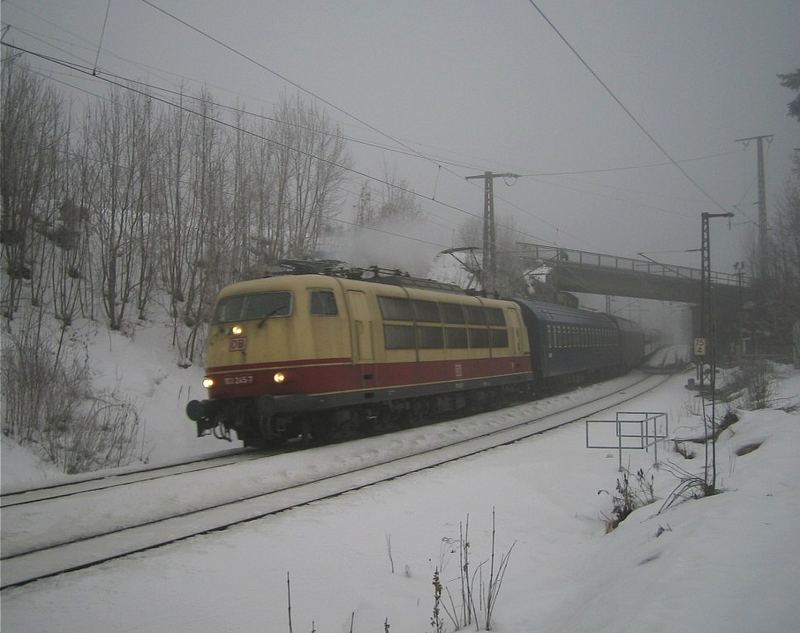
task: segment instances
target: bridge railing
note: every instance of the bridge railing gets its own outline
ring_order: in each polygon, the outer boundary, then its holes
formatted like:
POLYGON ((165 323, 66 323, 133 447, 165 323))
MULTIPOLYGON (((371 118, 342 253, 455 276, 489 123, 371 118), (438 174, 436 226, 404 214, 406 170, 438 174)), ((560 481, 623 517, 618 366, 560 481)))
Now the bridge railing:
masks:
MULTIPOLYGON (((643 273, 651 275, 700 281, 702 273, 700 269, 659 263, 653 261, 636 259, 551 246, 526 243, 521 242, 517 244, 524 249, 524 254, 549 264, 567 263, 643 273)), ((711 277, 712 283, 731 286, 746 285, 747 280, 744 274, 712 272, 711 277)))

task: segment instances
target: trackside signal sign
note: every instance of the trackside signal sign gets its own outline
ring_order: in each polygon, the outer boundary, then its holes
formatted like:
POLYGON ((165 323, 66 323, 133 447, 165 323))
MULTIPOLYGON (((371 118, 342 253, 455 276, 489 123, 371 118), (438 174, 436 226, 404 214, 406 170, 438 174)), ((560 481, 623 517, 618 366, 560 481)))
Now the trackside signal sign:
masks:
POLYGON ((702 337, 698 337, 694 339, 694 352, 695 356, 706 356, 706 338, 702 337))

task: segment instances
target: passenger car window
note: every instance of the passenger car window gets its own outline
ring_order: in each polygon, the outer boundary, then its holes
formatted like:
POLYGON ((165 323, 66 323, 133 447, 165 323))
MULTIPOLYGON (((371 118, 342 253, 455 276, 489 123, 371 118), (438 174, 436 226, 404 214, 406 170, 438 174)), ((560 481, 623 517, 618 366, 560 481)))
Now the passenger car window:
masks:
POLYGON ((310 311, 312 315, 327 316, 337 315, 338 313, 335 296, 333 291, 325 290, 312 290, 310 300, 310 311))

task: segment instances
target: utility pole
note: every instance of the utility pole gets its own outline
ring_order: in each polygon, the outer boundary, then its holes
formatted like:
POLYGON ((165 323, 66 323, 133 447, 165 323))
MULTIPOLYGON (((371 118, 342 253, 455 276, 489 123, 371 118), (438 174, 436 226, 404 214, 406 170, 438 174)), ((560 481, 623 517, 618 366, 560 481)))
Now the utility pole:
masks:
POLYGON ((757 140, 757 160, 759 195, 758 201, 759 217, 759 251, 758 255, 759 263, 759 276, 764 277, 767 275, 767 219, 766 204, 765 181, 765 172, 763 142, 765 140, 770 144, 775 135, 761 135, 747 138, 735 139, 735 142, 743 142, 747 146, 750 141, 757 140))
POLYGON ((732 218, 734 213, 714 213, 702 212, 701 258, 701 345, 695 344, 695 352, 700 361, 700 391, 703 408, 704 425, 707 429, 705 409, 704 378, 704 367, 707 360, 710 367, 711 429, 711 442, 712 454, 710 460, 712 472, 710 482, 708 474, 709 462, 708 448, 709 438, 706 431, 705 472, 705 486, 712 491, 715 489, 716 475, 716 454, 715 437, 716 433, 715 412, 716 355, 715 326, 715 316, 713 308, 712 291, 712 279, 710 257, 710 233, 709 222, 711 218, 723 217, 732 218))
POLYGON ((496 276, 496 236, 494 216, 493 178, 518 178, 516 174, 508 173, 496 174, 487 170, 483 175, 469 176, 465 180, 484 179, 484 207, 483 230, 483 260, 482 264, 483 272, 483 290, 487 292, 495 290, 496 276))

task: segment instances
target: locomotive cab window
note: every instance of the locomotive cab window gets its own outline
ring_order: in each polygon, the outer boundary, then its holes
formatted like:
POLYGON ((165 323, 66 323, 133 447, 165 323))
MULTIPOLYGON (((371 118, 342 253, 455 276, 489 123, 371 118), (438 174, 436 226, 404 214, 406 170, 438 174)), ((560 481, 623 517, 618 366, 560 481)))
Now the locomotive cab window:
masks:
POLYGON ((213 322, 218 323, 262 319, 273 317, 287 317, 291 312, 291 292, 271 292, 248 295, 240 295, 223 298, 218 302, 215 310, 213 322))
POLYGON ((310 297, 310 311, 311 315, 320 316, 334 316, 338 314, 335 296, 332 290, 312 290, 310 297))

